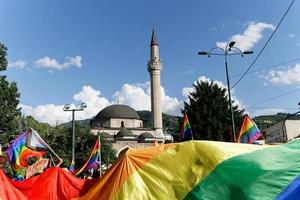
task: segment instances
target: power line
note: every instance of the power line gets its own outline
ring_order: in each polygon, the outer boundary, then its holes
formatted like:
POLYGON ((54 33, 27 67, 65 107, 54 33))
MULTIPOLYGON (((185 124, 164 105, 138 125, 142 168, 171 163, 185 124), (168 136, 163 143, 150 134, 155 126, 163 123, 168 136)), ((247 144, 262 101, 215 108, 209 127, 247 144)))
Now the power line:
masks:
POLYGON ((245 108, 249 109, 247 108, 254 109, 280 109, 291 110, 300 109, 298 108, 294 107, 296 108, 288 107, 267 107, 253 106, 245 106, 245 108))
POLYGON ((289 91, 273 97, 263 100, 257 103, 251 105, 250 107, 253 107, 260 104, 270 101, 283 96, 293 93, 300 90, 300 88, 295 88, 297 89, 291 90, 289 91))
MULTIPOLYGON (((296 59, 289 60, 281 63, 265 67, 260 68, 260 69, 250 71, 245 75, 252 73, 259 72, 257 71, 262 71, 268 69, 274 68, 279 66, 291 63, 293 63, 300 60, 300 58, 296 58, 296 59)), ((244 74, 237 74, 232 76, 229 78, 233 78, 242 76, 244 74)))
POLYGON ((253 66, 260 56, 272 38, 282 22, 290 9, 292 6, 295 0, 292 0, 292 1, 288 8, 279 22, 275 29, 272 33, 271 35, 259 53, 242 76, 231 88, 231 89, 235 87, 245 76, 253 66))

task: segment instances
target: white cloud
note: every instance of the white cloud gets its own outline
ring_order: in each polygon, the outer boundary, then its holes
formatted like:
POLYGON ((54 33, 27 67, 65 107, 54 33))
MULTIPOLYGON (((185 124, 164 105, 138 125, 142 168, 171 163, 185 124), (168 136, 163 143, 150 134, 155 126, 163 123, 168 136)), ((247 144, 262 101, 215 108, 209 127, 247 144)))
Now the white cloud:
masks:
MULTIPOLYGON (((77 105, 83 102, 87 104, 87 106, 84 111, 80 111, 76 112, 76 120, 86 119, 93 117, 102 109, 111 103, 104 97, 102 97, 100 91, 94 89, 89 85, 87 86, 83 86, 82 90, 78 93, 73 96, 73 98, 76 102, 77 105)), ((63 105, 48 104, 44 105, 40 105, 35 107, 27 105, 21 104, 19 105, 22 109, 22 113, 26 115, 31 115, 36 119, 41 122, 46 122, 53 125, 57 123, 61 123, 66 122, 71 120, 71 113, 63 111, 63 105)), ((71 107, 75 107, 75 105, 71 103, 71 107)))
POLYGON ((151 110, 151 100, 149 92, 147 90, 149 86, 149 81, 146 88, 145 85, 137 84, 129 84, 127 83, 122 86, 121 90, 114 93, 113 98, 115 103, 124 104, 130 106, 135 109, 138 110, 151 110))
MULTIPOLYGON (((234 95, 234 89, 232 89, 231 92, 231 97, 234 101, 233 105, 236 106, 240 107, 238 108, 240 109, 244 108, 244 106, 241 100, 240 100, 235 96, 234 95)), ((182 94, 185 98, 186 96, 186 101, 188 101, 188 97, 191 92, 194 92, 194 87, 184 87, 182 90, 182 94)), ((221 89, 222 88, 226 89, 226 94, 228 94, 227 91, 227 86, 220 81, 214 80, 214 83, 218 85, 221 89)), ((200 76, 198 79, 198 82, 208 82, 210 83, 212 80, 204 76, 200 76)), ((197 82, 196 80, 194 83, 195 85, 197 82)))
POLYGON ((184 87, 182 90, 182 95, 188 99, 189 94, 195 91, 194 88, 195 87, 184 87))
MULTIPOLYGON (((100 91, 95 89, 88 85, 87 86, 83 86, 82 90, 74 95, 73 96, 75 103, 70 105, 71 107, 75 107, 75 104, 78 105, 82 102, 86 103, 87 107, 82 111, 76 112, 76 120, 80 120, 89 118, 93 117, 101 110, 109 105, 118 103, 123 104, 130 106, 136 110, 151 110, 151 105, 150 86, 149 82, 145 82, 147 83, 129 84, 127 83, 122 86, 120 90, 114 93, 113 97, 113 101, 110 102, 108 99, 102 96, 100 91)), ((31 115, 36 119, 41 122, 46 122, 53 125, 63 123, 71 120, 71 113, 63 111, 63 105, 59 105, 51 104, 40 105, 35 107, 23 104, 21 104, 18 106, 22 108, 22 113, 26 115, 31 115)), ((176 98, 172 98, 166 95, 164 88, 161 87, 162 107, 162 112, 173 115, 180 115, 180 108, 182 107, 183 103, 176 98)))
POLYGON ((81 61, 82 60, 81 56, 77 56, 73 57, 67 57, 67 59, 68 61, 62 65, 73 65, 79 68, 83 67, 82 66, 81 61))
MULTIPOLYGON (((262 33, 265 29, 269 29, 274 30, 275 28, 275 26, 271 24, 269 24, 262 22, 251 22, 243 33, 244 34, 237 34, 231 37, 229 41, 230 43, 230 41, 234 41, 236 42, 235 47, 237 47, 241 49, 242 51, 249 50, 262 38, 262 33)), ((225 47, 228 42, 228 41, 226 42, 216 42, 216 44, 218 47, 225 48, 225 47)))
POLYGON ((298 63, 293 67, 289 67, 286 69, 283 68, 283 70, 272 70, 265 76, 264 77, 267 81, 274 85, 285 85, 300 84, 300 64, 298 63))
POLYGON ((8 63, 8 67, 16 68, 21 69, 25 67, 26 66, 26 62, 22 60, 18 60, 14 61, 9 61, 8 63))
POLYGON ((77 101, 78 102, 83 102, 87 104, 87 106, 85 110, 80 112, 78 112, 78 115, 79 119, 84 119, 93 117, 101 110, 111 104, 108 99, 102 96, 101 97, 101 92, 98 90, 93 89, 92 87, 88 85, 89 86, 83 86, 83 90, 73 96, 73 99, 77 101))
POLYGON ((36 107, 34 107, 27 105, 21 104, 18 106, 22 108, 22 113, 26 115, 30 115, 34 117, 36 119, 41 122, 46 122, 53 125, 68 121, 70 121, 71 120, 70 113, 67 113, 63 111, 63 105, 48 104, 44 105, 40 105, 36 107))
MULTIPOLYGON (((74 103, 70 106, 75 108, 75 104, 78 105, 82 102, 86 103, 87 107, 83 110, 85 111, 76 112, 76 119, 80 120, 90 118, 95 116, 99 111, 108 106, 112 104, 124 104, 129 106, 137 110, 151 110, 150 82, 141 83, 131 84, 127 83, 123 85, 119 91, 116 91, 112 97, 112 101, 105 97, 101 96, 101 92, 95 89, 89 85, 83 86, 81 91, 73 95, 74 103)), ((22 104, 18 105, 22 108, 22 113, 26 115, 31 115, 39 121, 49 123, 53 125, 69 121, 71 120, 71 112, 63 112, 63 105, 48 104, 44 105, 40 105, 35 107, 27 105, 22 104)), ((181 108, 183 108, 183 102, 174 97, 171 97, 166 94, 165 89, 161 86, 161 96, 162 112, 167 114, 181 116, 181 108)), ((189 93, 194 90, 192 87, 186 87, 182 89, 182 95, 187 98, 189 93)), ((238 100, 233 94, 232 99, 236 101, 234 104, 239 106, 240 108, 244 108, 240 100, 238 100)), ((207 81, 211 82, 211 80, 204 76, 198 77, 198 81, 207 81)), ((214 81, 218 86, 224 88, 228 88, 222 82, 218 81, 214 81)), ((231 92, 234 93, 234 90, 231 92)))
POLYGON ((163 87, 161 87, 162 103, 162 111, 167 114, 178 116, 181 116, 181 108, 183 108, 183 102, 178 100, 177 98, 173 98, 166 95, 163 87))
MULTIPOLYGON (((193 92, 194 92, 194 87, 184 87, 182 90, 182 95, 187 98, 190 93, 193 92)), ((197 81, 194 82, 194 84, 197 84, 197 82, 209 82, 209 83, 213 80, 211 80, 205 76, 200 76, 197 81)), ((227 90, 227 86, 220 81, 214 80, 214 83, 218 85, 218 86, 227 90)))
MULTIPOLYGON (((150 82, 147 82, 146 83, 130 84, 127 83, 122 86, 121 90, 116 92, 113 96, 114 102, 122 104, 128 105, 137 110, 151 110, 150 82)), ((165 90, 162 86, 161 88, 161 96, 162 112, 172 115, 181 115, 180 113, 180 109, 183 105, 183 102, 178 100, 177 98, 173 98, 169 96, 166 95, 165 90)))
POLYGON ((74 67, 80 68, 82 67, 81 60, 82 60, 81 56, 69 57, 67 57, 65 62, 63 63, 59 63, 55 58, 51 58, 47 56, 44 57, 39 59, 33 62, 39 67, 42 68, 44 68, 52 70, 62 70, 67 68, 71 66, 76 66, 74 67))

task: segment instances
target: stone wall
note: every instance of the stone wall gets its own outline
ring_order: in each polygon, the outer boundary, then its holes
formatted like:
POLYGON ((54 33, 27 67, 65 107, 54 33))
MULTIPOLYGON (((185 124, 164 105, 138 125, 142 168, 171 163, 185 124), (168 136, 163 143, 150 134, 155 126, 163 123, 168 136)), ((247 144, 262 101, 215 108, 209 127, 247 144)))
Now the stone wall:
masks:
POLYGON ((121 126, 122 121, 124 123, 124 127, 129 128, 143 128, 143 122, 142 120, 134 119, 123 119, 117 118, 114 118, 110 119, 110 128, 120 128, 121 126))

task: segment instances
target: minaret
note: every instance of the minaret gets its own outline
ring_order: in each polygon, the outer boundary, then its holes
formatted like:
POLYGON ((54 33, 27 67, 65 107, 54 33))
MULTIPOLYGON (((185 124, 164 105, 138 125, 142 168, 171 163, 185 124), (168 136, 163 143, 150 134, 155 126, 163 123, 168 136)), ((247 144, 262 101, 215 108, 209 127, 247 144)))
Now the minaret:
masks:
POLYGON ((153 29, 150 47, 150 59, 148 62, 148 70, 150 74, 151 90, 151 120, 152 128, 155 129, 157 136, 163 136, 162 121, 161 100, 161 90, 160 75, 162 68, 162 63, 160 62, 159 53, 159 47, 156 35, 153 29))

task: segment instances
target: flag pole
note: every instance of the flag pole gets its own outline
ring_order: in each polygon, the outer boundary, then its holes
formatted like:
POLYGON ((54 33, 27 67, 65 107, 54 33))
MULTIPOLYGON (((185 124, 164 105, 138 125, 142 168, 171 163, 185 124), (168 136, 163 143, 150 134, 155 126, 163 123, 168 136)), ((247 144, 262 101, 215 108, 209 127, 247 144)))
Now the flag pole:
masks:
MULTIPOLYGON (((55 163, 51 154, 49 154, 50 158, 50 163, 52 163, 53 166, 55 166, 55 163)), ((51 166, 52 165, 50 165, 50 166, 51 166)))
POLYGON ((62 160, 54 151, 41 137, 36 131, 33 130, 35 129, 30 128, 33 134, 35 134, 37 138, 39 138, 50 151, 61 161, 62 160))
POLYGON ((98 146, 99 160, 100 166, 99 168, 100 178, 102 174, 101 163, 101 147, 100 138, 100 134, 98 134, 98 139, 99 145, 98 146))

